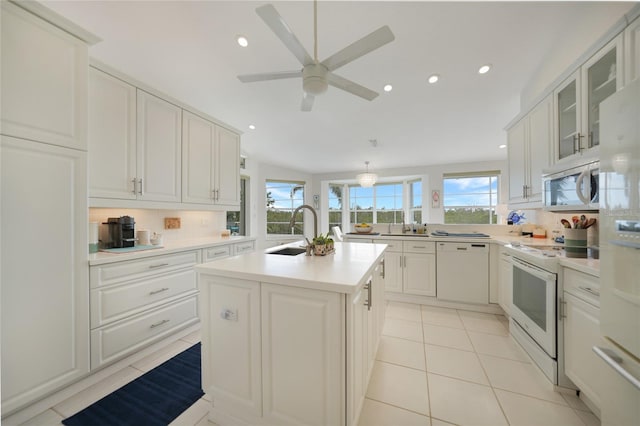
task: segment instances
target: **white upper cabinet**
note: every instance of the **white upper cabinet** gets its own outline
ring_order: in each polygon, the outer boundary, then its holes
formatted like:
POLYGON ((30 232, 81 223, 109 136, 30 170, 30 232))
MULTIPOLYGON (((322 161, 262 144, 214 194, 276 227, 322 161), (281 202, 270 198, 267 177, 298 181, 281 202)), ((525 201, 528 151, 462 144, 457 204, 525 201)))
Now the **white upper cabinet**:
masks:
POLYGON ((639 77, 640 77, 640 18, 637 18, 628 26, 624 33, 625 59, 624 58, 625 66, 625 85, 639 77))
POLYGON ((186 203, 211 204, 233 207, 239 206, 240 188, 239 162, 240 158, 239 146, 239 135, 184 110, 183 116, 182 171, 182 188, 183 194, 182 201, 186 203))
POLYGON ((554 142, 555 146, 554 155, 556 161, 578 157, 584 153, 598 146, 600 142, 599 119, 599 104, 622 87, 623 81, 623 37, 621 33, 593 56, 577 71, 564 82, 554 91, 555 105, 558 126, 554 142))
POLYGON ((508 130, 508 157, 509 179, 509 204, 532 203, 540 203, 542 192, 541 178, 543 168, 548 167, 550 163, 550 154, 553 124, 553 98, 549 96, 541 102, 526 116, 508 130))
POLYGON ((89 78, 89 130, 88 145, 89 157, 89 197, 124 199, 136 199, 136 88, 125 82, 91 66, 89 78))
POLYGON ((216 126, 216 160, 214 164, 216 197, 216 203, 229 206, 239 207, 240 203, 240 137, 236 134, 220 126, 216 126))
POLYGON ((1 32, 1 47, 2 54, 1 69, 2 92, 1 103, 1 120, 2 134, 82 150, 87 150, 86 140, 88 51, 86 43, 64 31, 12 4, 2 1, 1 32))
POLYGON ((182 109, 162 99, 138 89, 137 94, 137 198, 141 200, 169 202, 181 202, 181 139, 182 109))

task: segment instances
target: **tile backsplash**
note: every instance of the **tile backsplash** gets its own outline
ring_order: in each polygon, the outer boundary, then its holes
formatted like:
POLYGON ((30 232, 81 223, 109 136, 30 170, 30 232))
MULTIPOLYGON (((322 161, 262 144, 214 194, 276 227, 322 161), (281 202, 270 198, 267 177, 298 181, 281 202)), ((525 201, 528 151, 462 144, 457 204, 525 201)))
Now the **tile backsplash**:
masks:
POLYGON ((153 234, 154 232, 161 233, 165 242, 175 241, 206 237, 220 236, 220 232, 226 228, 226 212, 196 211, 145 209, 122 209, 100 208, 89 208, 89 222, 96 222, 101 223, 106 222, 109 217, 131 216, 135 218, 135 230, 148 230, 153 234), (164 221, 166 217, 175 218, 180 218, 180 229, 164 229, 164 221))

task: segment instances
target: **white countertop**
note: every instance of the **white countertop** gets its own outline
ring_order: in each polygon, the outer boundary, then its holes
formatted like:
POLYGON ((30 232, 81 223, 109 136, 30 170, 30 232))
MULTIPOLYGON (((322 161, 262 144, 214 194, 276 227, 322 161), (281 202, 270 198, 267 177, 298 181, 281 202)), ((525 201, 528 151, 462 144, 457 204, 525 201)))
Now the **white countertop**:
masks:
POLYGON ((91 266, 143 258, 165 254, 169 254, 194 249, 198 249, 216 246, 256 240, 254 237, 238 236, 231 236, 229 237, 211 237, 183 240, 165 243, 159 248, 140 251, 134 251, 121 253, 101 252, 89 254, 89 265, 91 266))
MULTIPOLYGON (((382 259, 386 244, 357 243, 335 243, 335 252, 325 256, 308 256, 304 254, 293 256, 270 254, 263 252, 254 252, 234 257, 221 259, 195 266, 195 270, 202 274, 221 276, 312 289, 351 294, 367 281, 376 264, 382 259)), ((300 246, 300 242, 278 247, 293 247, 300 246)), ((277 248, 271 248, 267 251, 272 251, 277 248)))

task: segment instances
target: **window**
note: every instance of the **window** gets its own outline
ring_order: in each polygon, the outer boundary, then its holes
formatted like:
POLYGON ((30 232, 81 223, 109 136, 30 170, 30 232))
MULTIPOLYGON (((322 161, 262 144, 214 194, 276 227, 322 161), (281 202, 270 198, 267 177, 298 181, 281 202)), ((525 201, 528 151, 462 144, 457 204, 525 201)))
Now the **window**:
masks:
POLYGON ((495 210, 498 201, 498 188, 499 172, 486 172, 470 174, 445 175, 443 181, 443 204, 445 215, 445 223, 450 224, 497 224, 497 218, 495 210))
POLYGON ((342 229, 342 223, 343 189, 344 185, 336 184, 329 184, 328 204, 329 208, 329 229, 332 229, 335 225, 342 229))
POLYGON ((247 235, 246 222, 246 190, 248 179, 247 177, 242 176, 240 182, 240 211, 227 211, 226 216, 226 229, 230 230, 231 235, 247 235))
POLYGON ((422 223, 422 179, 412 181, 408 182, 409 186, 409 195, 410 219, 407 223, 422 223))
POLYGON ((349 187, 350 209, 350 217, 351 223, 359 223, 363 222, 372 223, 402 223, 403 201, 403 183, 385 183, 372 186, 374 187, 365 188, 354 185, 349 187))
POLYGON ((267 235, 303 235, 304 224, 303 221, 303 212, 299 211, 296 216, 296 223, 293 229, 289 227, 290 220, 295 209, 304 203, 304 182, 280 181, 274 181, 268 180, 266 183, 266 227, 267 235))

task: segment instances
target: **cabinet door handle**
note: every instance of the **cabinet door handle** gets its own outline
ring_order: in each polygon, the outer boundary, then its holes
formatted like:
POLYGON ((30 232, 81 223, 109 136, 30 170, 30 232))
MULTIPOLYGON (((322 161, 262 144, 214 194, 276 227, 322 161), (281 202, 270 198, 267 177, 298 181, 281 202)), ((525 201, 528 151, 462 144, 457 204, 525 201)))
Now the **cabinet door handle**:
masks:
POLYGON ((139 194, 142 195, 143 195, 143 180, 141 177, 139 180, 139 194))
POLYGON ((593 346, 593 351, 601 358, 611 367, 626 380, 637 389, 640 390, 640 380, 634 376, 621 365, 623 362, 622 358, 617 355, 613 350, 597 347, 599 346, 593 346))
POLYGON ((382 267, 381 272, 381 276, 384 280, 385 276, 385 259, 383 259, 381 263, 382 267))
POLYGON ((149 295, 153 295, 164 292, 169 290, 169 288, 163 288, 149 292, 149 295))
POLYGON ((215 201, 215 189, 214 189, 212 190, 211 191, 211 199, 215 201))
POLYGON ((589 287, 586 287, 578 286, 578 288, 591 294, 595 296, 600 297, 600 292, 589 287))
POLYGON ((137 180, 138 179, 134 178, 130 181, 133 183, 133 188, 132 193, 135 195, 137 192, 137 180))
POLYGON ((366 299, 365 304, 367 307, 368 311, 370 311, 372 306, 372 281, 370 280, 365 286, 364 288, 367 290, 367 301, 366 299))
POLYGON ((167 319, 165 319, 160 321, 156 323, 155 323, 150 326, 151 329, 155 328, 169 322, 171 320, 167 319))
POLYGON ((150 264, 149 269, 159 268, 160 267, 169 266, 169 263, 161 263, 163 264, 151 265, 150 264))

